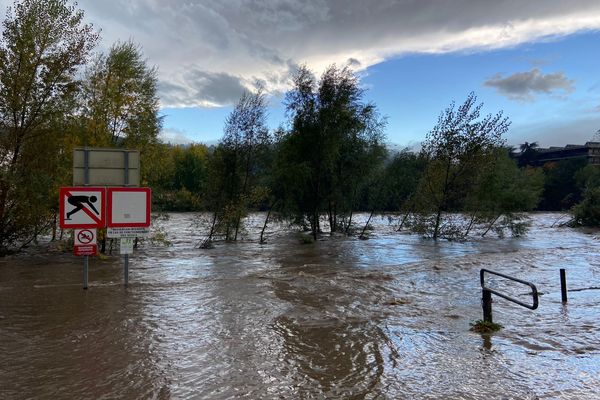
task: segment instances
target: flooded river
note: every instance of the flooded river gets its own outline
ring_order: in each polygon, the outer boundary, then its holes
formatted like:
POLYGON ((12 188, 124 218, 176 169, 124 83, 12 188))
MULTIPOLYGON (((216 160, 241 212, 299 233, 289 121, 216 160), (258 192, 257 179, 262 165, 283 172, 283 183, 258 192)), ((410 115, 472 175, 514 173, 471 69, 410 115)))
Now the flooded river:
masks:
MULTIPOLYGON (((91 260, 88 291, 82 290, 82 259, 50 249, 0 259, 0 399, 169 399, 302 399, 306 398, 379 399, 600 399, 600 289, 600 249, 600 233, 553 227, 560 214, 535 215, 527 238, 477 240, 465 243, 424 240, 415 235, 397 234, 385 218, 375 218, 369 240, 326 236, 314 244, 300 244, 298 234, 281 225, 270 226, 267 244, 256 243, 262 214, 252 216, 244 241, 232 244, 218 243, 210 250, 196 248, 204 233, 189 214, 173 214, 163 223, 171 247, 145 245, 131 258, 130 287, 122 287, 122 266, 118 257, 91 260), (493 301, 494 320, 505 328, 489 337, 469 331, 470 323, 481 318, 479 271, 483 267, 534 282, 541 293, 539 309, 531 311, 498 298, 493 301), (570 292, 567 306, 561 303, 559 268, 566 268, 570 292)), ((532 301, 527 287, 510 285, 505 288, 524 302, 532 301)))

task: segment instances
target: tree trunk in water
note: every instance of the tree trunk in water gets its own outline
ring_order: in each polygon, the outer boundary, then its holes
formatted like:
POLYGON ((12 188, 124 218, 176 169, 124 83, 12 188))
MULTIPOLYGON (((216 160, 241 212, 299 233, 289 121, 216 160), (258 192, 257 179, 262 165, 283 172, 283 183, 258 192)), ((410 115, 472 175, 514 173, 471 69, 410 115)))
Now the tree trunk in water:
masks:
POLYGON ((373 215, 375 210, 373 209, 371 212, 369 217, 363 228, 363 229, 359 237, 359 238, 363 239, 364 238, 364 234, 373 215))
POLYGON ((331 201, 329 201, 328 204, 328 216, 330 228, 330 234, 334 234, 333 233, 335 230, 335 226, 333 212, 331 201))
POLYGON ((433 238, 436 241, 439 236, 439 229, 441 218, 441 209, 438 209, 436 217, 435 225, 434 229, 433 238))
POLYGON ((211 229, 210 229, 208 237, 203 241, 202 242, 199 247, 202 248, 210 248, 216 225, 217 217, 217 212, 213 212, 213 219, 211 225, 211 229))
POLYGON ((263 227, 261 231, 260 238, 260 242, 261 244, 265 242, 264 239, 264 233, 266 229, 271 212, 273 207, 270 207, 267 214, 263 227))
POLYGON ((236 218, 236 222, 234 234, 234 238, 233 241, 237 241, 238 234, 241 217, 240 213, 239 212, 236 218))
POLYGON ((57 213, 54 213, 52 225, 52 236, 51 240, 52 242, 56 240, 57 228, 57 213))
POLYGON ((410 214, 412 210, 408 210, 404 215, 401 222, 396 231, 398 232, 402 230, 402 228, 405 223, 405 222, 410 214))
POLYGON ((208 240, 211 241, 214 234, 215 229, 216 225, 217 217, 217 212, 214 212, 213 216, 213 220, 211 225, 211 229, 209 233, 208 240))
POLYGON ((225 234, 226 240, 226 241, 230 241, 230 226, 228 222, 227 225, 225 234))
POLYGON ((311 228, 313 236, 313 238, 316 242, 318 233, 319 228, 318 219, 318 212, 314 210, 311 222, 311 228))
POLYGON ((493 226, 498 219, 500 218, 501 214, 494 218, 494 219, 487 228, 485 232, 482 235, 482 237, 485 237, 486 235, 493 226))
POLYGON ((464 234, 465 237, 468 236, 469 233, 473 225, 476 215, 476 213, 473 213, 473 214, 470 221, 468 226, 464 234))
MULTIPOLYGON (((349 232, 351 227, 353 215, 353 213, 351 210, 347 226, 345 227, 345 231, 346 235, 349 235, 349 232)), ((372 217, 372 214, 371 215, 372 217)), ((369 219, 370 221, 370 218, 369 219)))
POLYGON ((338 231, 338 220, 337 215, 338 217, 337 210, 337 206, 334 202, 333 211, 333 231, 338 231))
POLYGON ((242 189, 239 207, 238 212, 236 218, 236 223, 234 237, 234 241, 238 241, 237 240, 242 214, 242 207, 241 209, 242 202, 246 204, 246 194, 248 186, 248 181, 250 173, 251 162, 252 158, 252 149, 250 149, 247 156, 246 161, 246 165, 245 172, 244 181, 242 189))

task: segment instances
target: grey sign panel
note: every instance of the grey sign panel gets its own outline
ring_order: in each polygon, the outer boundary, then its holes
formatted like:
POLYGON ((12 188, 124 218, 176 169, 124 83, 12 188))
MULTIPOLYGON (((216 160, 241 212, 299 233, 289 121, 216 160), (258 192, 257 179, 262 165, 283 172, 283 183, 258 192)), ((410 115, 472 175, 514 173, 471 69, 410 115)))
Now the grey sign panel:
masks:
POLYGON ((82 148, 75 148, 73 158, 73 186, 87 185, 104 186, 121 186, 136 187, 140 185, 140 155, 138 150, 116 149, 82 148))

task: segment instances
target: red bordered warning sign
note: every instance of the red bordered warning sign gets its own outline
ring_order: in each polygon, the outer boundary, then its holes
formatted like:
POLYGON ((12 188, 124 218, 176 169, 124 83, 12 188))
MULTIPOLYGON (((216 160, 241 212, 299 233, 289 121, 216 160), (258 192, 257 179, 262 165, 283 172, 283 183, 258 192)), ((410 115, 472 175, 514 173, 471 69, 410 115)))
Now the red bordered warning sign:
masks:
POLYGON ((93 187, 64 187, 60 189, 60 227, 64 229, 73 228, 101 228, 106 226, 105 209, 105 202, 106 192, 105 188, 93 187))
POLYGON ((107 194, 108 214, 107 226, 110 228, 141 227, 149 227, 151 223, 151 188, 108 188, 107 194))
POLYGON ((78 256, 93 255, 97 255, 97 233, 96 229, 74 229, 74 255, 78 256))

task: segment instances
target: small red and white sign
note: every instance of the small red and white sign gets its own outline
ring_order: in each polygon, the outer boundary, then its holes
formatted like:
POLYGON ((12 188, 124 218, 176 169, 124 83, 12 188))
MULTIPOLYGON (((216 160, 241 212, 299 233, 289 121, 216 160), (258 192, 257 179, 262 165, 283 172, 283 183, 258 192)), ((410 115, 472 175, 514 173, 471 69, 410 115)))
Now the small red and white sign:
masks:
POLYGON ((104 203, 106 188, 88 187, 64 187, 60 189, 60 227, 64 229, 73 228, 100 228, 106 226, 105 209, 105 201, 104 203))
POLYGON ((107 226, 112 228, 125 227, 149 227, 151 222, 151 188, 108 188, 107 195, 108 214, 107 219, 107 226))
POLYGON ((95 255, 97 254, 97 233, 96 229, 74 229, 74 255, 78 256, 95 255))
POLYGON ((75 229, 74 245, 88 245, 96 242, 97 234, 97 229, 75 229))

